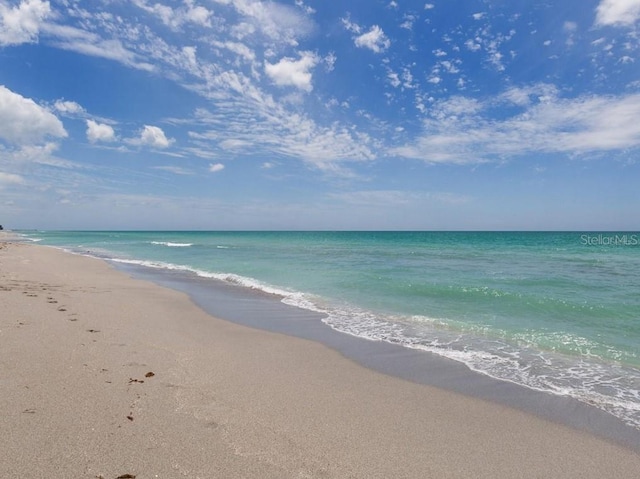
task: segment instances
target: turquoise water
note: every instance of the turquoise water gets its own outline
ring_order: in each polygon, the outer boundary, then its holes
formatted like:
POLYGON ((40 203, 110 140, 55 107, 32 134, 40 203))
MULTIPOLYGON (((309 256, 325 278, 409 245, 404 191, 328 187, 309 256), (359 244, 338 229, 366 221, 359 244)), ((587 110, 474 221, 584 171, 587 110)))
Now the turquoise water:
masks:
POLYGON ((570 396, 594 404, 640 429, 640 234, 629 233, 389 232, 22 232, 28 239, 82 253, 157 268, 176 269, 282 295, 282 302, 326 313, 324 322, 336 330, 372 340, 387 341, 439 354, 462 362, 475 371, 543 391, 570 396))

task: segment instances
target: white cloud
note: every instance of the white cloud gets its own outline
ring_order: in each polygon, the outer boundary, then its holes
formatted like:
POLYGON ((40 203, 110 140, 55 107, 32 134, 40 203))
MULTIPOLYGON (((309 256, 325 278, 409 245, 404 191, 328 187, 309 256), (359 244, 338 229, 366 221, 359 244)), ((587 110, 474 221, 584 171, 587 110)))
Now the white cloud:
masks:
POLYGON ((194 6, 194 2, 191 0, 185 0, 186 7, 184 13, 185 20, 198 25, 207 27, 211 26, 210 19, 212 12, 206 8, 201 6, 194 6))
POLYGON ((525 91, 509 91, 493 100, 486 102, 460 97, 438 103, 430 110, 430 116, 424 123, 424 134, 412 143, 393 148, 390 152, 400 156, 420 159, 435 163, 473 163, 489 161, 498 158, 509 158, 532 153, 579 154, 620 151, 640 148, 640 94, 615 97, 603 96, 587 96, 570 99, 562 99, 557 97, 553 87, 542 85, 525 91), (500 120, 494 120, 484 112, 504 101, 520 107, 518 113, 500 120))
POLYGON ((153 71, 154 67, 150 64, 144 61, 140 61, 138 56, 123 45, 122 41, 118 39, 103 39, 97 34, 73 27, 64 25, 49 24, 43 25, 43 29, 48 35, 52 37, 51 41, 52 45, 62 49, 73 51, 83 54, 117 61, 127 66, 146 71, 153 71))
POLYGON ((226 41, 228 42, 221 42, 215 41, 211 44, 220 48, 224 48, 236 54, 241 57, 250 62, 254 61, 256 57, 255 52, 243 43, 226 41))
POLYGON ((293 7, 274 2, 266 2, 251 0, 232 0, 231 5, 244 17, 244 21, 239 23, 240 30, 245 34, 250 34, 254 32, 259 32, 275 42, 297 46, 299 38, 307 36, 314 29, 314 24, 305 14, 293 7), (252 27, 250 31, 246 29, 248 24, 252 27))
POLYGON ((205 27, 211 27, 210 19, 212 12, 205 7, 194 5, 193 0, 185 0, 183 7, 174 9, 168 6, 157 3, 151 5, 145 0, 135 0, 134 4, 147 12, 157 16, 164 24, 173 29, 176 30, 184 24, 191 23, 205 27))
POLYGON ((167 165, 165 166, 156 166, 152 168, 156 169, 169 172, 178 175, 192 175, 193 173, 192 171, 185 169, 181 167, 167 165))
POLYGON ((74 114, 79 114, 84 112, 84 108, 76 102, 71 101, 57 100, 54 104, 55 109, 61 113, 74 114))
POLYGON ((0 46, 37 42, 40 26, 51 13, 50 5, 48 1, 34 0, 24 0, 11 9, 4 1, 0 2, 0 46))
POLYGON ((360 34, 362 30, 360 26, 358 24, 351 22, 350 18, 348 16, 344 18, 341 18, 341 21, 346 30, 350 31, 352 33, 356 34, 360 34))
MULTIPOLYGON (((315 53, 303 53, 299 57, 289 54, 288 62, 280 62, 281 42, 294 37, 284 35, 269 37, 256 21, 261 10, 265 16, 273 15, 272 3, 254 6, 257 15, 243 14, 211 17, 220 30, 206 32, 189 28, 184 34, 192 35, 176 46, 171 40, 172 36, 158 36, 150 27, 131 23, 127 17, 116 17, 107 12, 95 15, 83 10, 75 12, 84 30, 70 26, 47 24, 46 34, 51 44, 82 53, 110 58, 133 68, 151 69, 203 97, 215 113, 204 124, 197 116, 189 119, 173 119, 194 126, 189 133, 189 143, 179 151, 205 158, 219 158, 224 146, 234 145, 233 152, 252 153, 276 158, 286 156, 305 162, 326 172, 347 161, 361 161, 374 158, 377 140, 361 133, 355 125, 337 122, 323 125, 304 113, 299 102, 306 101, 302 95, 313 87, 311 63, 316 66, 324 60, 315 53), (294 86, 284 97, 275 98, 261 87, 265 79, 294 86), (267 64, 249 60, 255 55, 250 49, 257 42, 271 68, 272 79, 265 73, 267 64), (232 41, 228 36, 238 33, 236 28, 241 22, 247 25, 246 34, 254 37, 242 42, 232 41), (234 51, 242 61, 227 54, 222 49, 234 51), (215 47, 205 49, 203 41, 215 47), (119 43, 106 43, 116 37, 119 43), (105 50, 106 45, 114 48, 105 50)), ((159 148, 172 140, 154 142, 148 135, 144 141, 140 133, 123 141, 130 145, 154 145, 159 148)), ((249 7, 246 0, 230 0, 216 10, 223 12, 231 7, 245 11, 249 7)), ((305 14, 294 7, 298 20, 305 14)), ((305 28, 292 29, 299 35, 304 34, 305 28)), ((330 54, 326 60, 330 65, 334 58, 330 54)), ((272 17, 273 22, 279 23, 281 19, 272 17)), ((301 26, 310 25, 306 20, 301 26)))
POLYGON ((601 0, 596 10, 596 25, 604 26, 608 25, 621 26, 631 26, 637 22, 640 18, 640 0, 601 0))
POLYGON ((311 69, 317 65, 319 58, 313 52, 300 52, 300 60, 295 60, 287 57, 282 59, 277 64, 271 64, 265 61, 265 72, 271 79, 275 83, 280 86, 293 86, 306 91, 311 91, 313 88, 311 83, 312 79, 311 69))
POLYGON ((86 132, 87 138, 92 144, 98 141, 106 141, 106 142, 115 140, 115 134, 114 130, 110 125, 104 124, 100 124, 92 120, 86 120, 87 128, 86 132))
POLYGON ((327 72, 328 71, 333 71, 335 67, 335 64, 337 60, 337 57, 334 52, 330 52, 330 53, 326 55, 323 59, 324 63, 325 62, 327 72))
POLYGON ((187 63, 187 68, 191 71, 197 71, 197 64, 198 66, 197 57, 197 48, 194 46, 186 46, 182 48, 182 52, 187 63))
MULTIPOLYGON (((257 90, 248 90, 241 99, 230 95, 224 104, 211 111, 201 110, 197 111, 197 118, 206 130, 200 133, 191 132, 190 136, 193 140, 202 142, 200 147, 211 153, 214 143, 220 147, 222 141, 232 139, 234 146, 240 146, 237 140, 243 140, 245 144, 241 151, 278 158, 284 156, 301 160, 322 171, 344 174, 339 165, 348 161, 363 161, 375 158, 373 150, 378 143, 366 134, 359 133, 354 126, 334 124, 327 127, 321 126, 304 114, 293 112, 257 90), (251 123, 247 124, 246 118, 251 118, 251 123)), ((234 79, 234 85, 239 88, 244 84, 234 79)))
POLYGON ((402 84, 397 73, 392 71, 388 71, 387 75, 387 79, 388 79, 390 84, 395 88, 399 87, 402 84))
POLYGON ((243 140, 230 138, 222 141, 219 144, 222 149, 227 150, 239 150, 249 145, 245 140, 243 140))
POLYGON ((415 22, 418 18, 417 16, 409 14, 405 14, 403 17, 404 21, 401 25, 400 23, 400 28, 402 28, 411 31, 413 30, 413 26, 415 22))
POLYGON ((32 99, 26 98, 0 85, 0 138, 12 144, 23 145, 42 142, 47 137, 55 137, 62 138, 68 136, 60 120, 48 110, 36 104, 32 99))
POLYGON ((481 49, 481 45, 473 40, 471 39, 470 39, 465 42, 465 46, 468 47, 466 48, 472 51, 477 51, 481 49))
POLYGON ((433 4, 428 3, 424 5, 424 9, 427 10, 429 10, 435 8, 435 5, 433 4))
POLYGON ((369 31, 355 38, 355 45, 362 48, 367 48, 376 53, 381 53, 390 47, 390 41, 386 36, 381 28, 377 25, 373 25, 369 31))
POLYGON ((1 188, 4 183, 4 185, 11 184, 22 184, 24 183, 24 179, 22 176, 15 174, 0 172, 0 186, 1 188))
POLYGON ((309 6, 305 5, 303 1, 301 0, 295 0, 295 4, 304 11, 308 14, 312 14, 316 12, 316 10, 309 6))
POLYGON ((210 164, 209 167, 209 171, 212 173, 216 173, 222 171, 225 167, 224 165, 220 163, 215 163, 217 164, 210 164))
POLYGON ((162 129, 156 126, 143 125, 144 126, 140 133, 140 137, 128 140, 128 143, 140 146, 149 146, 153 148, 158 148, 163 149, 168 147, 175 141, 172 139, 168 139, 162 129))

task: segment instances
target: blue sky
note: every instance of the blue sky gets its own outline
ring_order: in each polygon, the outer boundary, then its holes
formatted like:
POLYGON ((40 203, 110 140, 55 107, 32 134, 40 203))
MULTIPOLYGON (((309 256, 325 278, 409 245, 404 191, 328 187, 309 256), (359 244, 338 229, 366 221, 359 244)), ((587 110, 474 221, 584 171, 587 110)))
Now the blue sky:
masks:
POLYGON ((253 0, 95 0, 0 0, 0 223, 13 228, 76 229, 640 229, 640 0, 486 1, 318 0, 261 1, 253 0))

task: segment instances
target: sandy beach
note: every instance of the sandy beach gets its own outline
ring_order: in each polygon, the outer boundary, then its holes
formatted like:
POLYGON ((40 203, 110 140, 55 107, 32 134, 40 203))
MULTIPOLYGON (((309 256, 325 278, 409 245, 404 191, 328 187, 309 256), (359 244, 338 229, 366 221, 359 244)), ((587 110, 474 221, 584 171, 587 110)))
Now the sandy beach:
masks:
POLYGON ((0 239, 0 405, 0 477, 115 478, 424 478, 429 477, 476 478, 634 478, 640 469, 640 455, 624 447, 508 407, 392 377, 367 369, 316 342, 249 328, 212 317, 193 304, 185 294, 131 278, 102 261, 41 246, 12 242, 7 234, 0 239))

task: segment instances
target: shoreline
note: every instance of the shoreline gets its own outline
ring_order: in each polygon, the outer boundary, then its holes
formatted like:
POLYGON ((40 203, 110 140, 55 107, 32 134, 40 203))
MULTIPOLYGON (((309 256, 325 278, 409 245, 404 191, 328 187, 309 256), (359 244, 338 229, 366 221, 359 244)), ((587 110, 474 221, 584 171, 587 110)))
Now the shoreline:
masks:
POLYGON ((6 313, 0 323, 2 377, 3 438, 0 445, 6 453, 0 463, 0 475, 35 477, 47 473, 65 477, 115 477, 126 473, 144 477, 340 477, 600 477, 630 477, 640 466, 639 454, 597 437, 501 404, 384 374, 361 366, 319 342, 261 330, 218 319, 196 305, 185 294, 128 276, 102 261, 30 244, 7 243, 0 251, 0 293, 6 313))
POLYGON ((187 294, 196 305, 213 316, 248 327, 318 342, 360 365, 386 375, 488 401, 532 414, 540 418, 567 426, 609 440, 640 453, 640 430, 631 426, 604 410, 569 396, 556 395, 483 374, 472 370, 462 363, 430 352, 381 341, 374 341, 337 331, 322 322, 323 314, 282 303, 279 297, 261 292, 184 272, 150 268, 144 266, 107 261, 113 266, 135 278, 142 279, 187 294))

